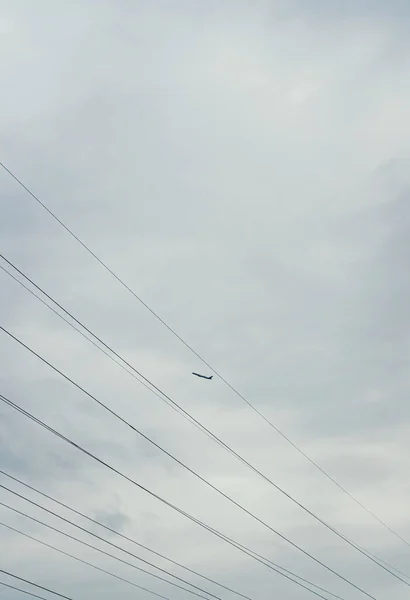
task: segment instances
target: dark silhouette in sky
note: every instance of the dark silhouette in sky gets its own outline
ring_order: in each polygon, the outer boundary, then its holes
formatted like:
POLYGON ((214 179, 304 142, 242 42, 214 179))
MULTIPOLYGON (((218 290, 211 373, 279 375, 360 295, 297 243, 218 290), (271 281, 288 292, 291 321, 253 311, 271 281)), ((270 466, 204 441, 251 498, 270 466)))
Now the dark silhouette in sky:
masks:
POLYGON ((192 372, 192 374, 200 378, 205 378, 203 379, 211 380, 213 377, 213 375, 209 376, 205 376, 194 372, 192 372))

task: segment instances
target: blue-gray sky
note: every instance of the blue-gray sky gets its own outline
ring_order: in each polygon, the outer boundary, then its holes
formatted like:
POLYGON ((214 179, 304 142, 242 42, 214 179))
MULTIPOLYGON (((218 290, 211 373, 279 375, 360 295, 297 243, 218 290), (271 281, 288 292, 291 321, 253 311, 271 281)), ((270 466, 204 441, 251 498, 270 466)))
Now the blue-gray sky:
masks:
MULTIPOLYGON (((410 6, 408 2, 256 1, 122 1, 0 0, 0 158, 157 312, 296 443, 371 510, 410 541, 409 496, 409 317, 410 201, 409 46, 410 6)), ((328 481, 218 380, 203 382, 190 375, 205 368, 45 213, 4 171, 0 171, 0 251, 185 408, 311 510, 377 555, 410 575, 410 550, 328 481)), ((1 324, 197 471, 275 527, 380 600, 408 598, 408 589, 349 548, 216 446, 126 374, 1 272, 1 324)), ((1 405, 0 410, 0 467, 163 553, 258 600, 273 597, 294 600, 311 596, 220 542, 1 405)), ((0 341, 0 391, 167 499, 286 567, 350 600, 364 597, 279 540, 180 469, 2 334, 0 341)), ((1 566, 78 599, 133 598, 134 589, 0 528, 1 566)), ((188 595, 171 589, 0 508, 0 520, 176 599, 188 595)), ((54 525, 56 521, 1 491, 0 499, 54 525)), ((0 599, 14 600, 19 594, 0 589, 0 599)))

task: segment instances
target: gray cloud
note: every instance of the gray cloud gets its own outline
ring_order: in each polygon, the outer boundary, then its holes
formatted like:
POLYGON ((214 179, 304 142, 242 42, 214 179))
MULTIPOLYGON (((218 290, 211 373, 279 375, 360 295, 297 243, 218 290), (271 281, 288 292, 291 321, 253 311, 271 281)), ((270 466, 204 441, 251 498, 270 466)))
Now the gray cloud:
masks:
POLYGON ((124 532, 129 525, 131 521, 129 517, 117 509, 109 511, 97 512, 94 518, 108 527, 118 532, 124 532))
MULTIPOLYGON (((290 2, 148 3, 144 2, 62 3, 43 0, 40 4, 0 1, 2 96, 0 100, 0 158, 145 300, 278 426, 359 499, 406 538, 410 540, 408 464, 408 294, 409 229, 408 4, 403 2, 290 2)), ((203 369, 197 360, 111 278, 2 170, 0 174, 1 252, 204 424, 321 517, 398 568, 407 571, 408 549, 323 477, 216 379, 209 384, 190 379, 190 371, 203 369)), ((221 450, 0 272, 1 324, 150 437, 268 522, 378 598, 405 599, 405 587, 346 546, 221 450)), ((0 407, 0 467, 163 553, 256 599, 273 595, 290 600, 308 596, 42 430, 4 406, 0 407)), ((1 392, 160 495, 281 564, 349 599, 362 597, 266 531, 188 474, 2 334, 0 378, 1 392)), ((135 590, 2 529, 0 562, 10 569, 74 597, 130 597, 135 590)), ((175 599, 178 593, 1 508, 1 520, 175 599)), ((57 526, 57 521, 19 500, 14 506, 57 526)), ((11 495, 1 492, 1 501, 13 503, 11 495)))

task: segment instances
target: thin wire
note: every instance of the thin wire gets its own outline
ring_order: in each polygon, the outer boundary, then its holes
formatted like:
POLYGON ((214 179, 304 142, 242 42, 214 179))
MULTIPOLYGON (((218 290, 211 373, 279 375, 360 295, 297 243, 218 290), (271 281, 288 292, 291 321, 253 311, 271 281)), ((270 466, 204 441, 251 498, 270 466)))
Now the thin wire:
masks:
MULTIPOLYGON (((46 292, 15 265, 0 253, 0 257, 10 266, 73 320, 92 336, 115 356, 111 355, 97 344, 82 331, 55 309, 20 280, 1 265, 0 268, 16 282, 77 332, 95 347, 106 355, 111 360, 145 387, 157 397, 177 412, 198 429, 204 433, 212 440, 225 449, 224 444, 198 422, 198 424, 189 413, 185 414, 178 404, 174 405, 170 402, 165 394, 160 390, 162 396, 138 377, 144 377, 136 369, 88 328, 71 313, 46 292), (127 367, 134 371, 137 375, 130 371, 127 367)), ((374 562, 378 561, 379 566, 383 564, 401 575, 410 579, 410 577, 395 567, 370 552, 363 547, 342 534, 335 529, 331 529, 348 543, 363 553, 374 562)))
MULTIPOLYGON (((113 356, 96 343, 77 327, 32 290, 5 268, 4 266, 0 265, 0 269, 9 276, 17 283, 61 319, 95 347, 153 394, 168 405, 168 406, 209 437, 213 439, 211 435, 206 432, 188 417, 176 406, 169 402, 167 398, 162 397, 159 393, 150 387, 141 379, 135 373, 131 371, 113 356)), ((16 267, 2 255, 0 253, 0 257, 11 266, 58 306, 58 303, 50 297, 38 286, 26 276, 16 267)), ((79 323, 79 321, 61 306, 60 308, 74 320, 79 323)), ((87 330, 87 328, 80 324, 83 328, 87 330)), ((90 332, 97 340, 98 338, 90 332)), ((105 347, 109 348, 105 343, 105 347)))
POLYGON ((36 542, 57 552, 63 555, 71 558, 79 562, 95 569, 130 585, 141 590, 160 598, 163 600, 169 600, 169 598, 160 594, 149 589, 139 585, 129 580, 119 576, 107 570, 97 566, 92 563, 88 562, 60 549, 37 538, 21 531, 15 528, 0 521, 0 525, 10 530, 36 542))
MULTIPOLYGON (((172 586, 187 592, 205 600, 208 600, 207 596, 204 596, 193 591, 183 587, 160 576, 150 572, 103 550, 76 537, 69 534, 34 517, 7 504, 0 501, 0 505, 45 527, 81 544, 96 551, 148 575, 154 578, 162 581, 172 586)), ((140 558, 125 550, 113 544, 110 544, 123 552, 141 560, 140 558)), ((90 532, 65 519, 61 519, 91 535, 93 535, 90 532)), ((57 517, 59 516, 38 505, 35 505, 52 514, 57 517)), ((218 597, 205 591, 205 593, 218 599, 218 597)), ((99 539, 109 544, 106 539, 100 538, 99 539)), ((21 496, 21 498, 29 502, 32 502, 25 498, 21 496)), ((196 588, 193 584, 188 584, 196 588)))
POLYGON ((108 273, 159 321, 189 350, 206 366, 226 385, 278 434, 306 459, 330 481, 335 485, 378 522, 404 543, 410 547, 410 543, 369 509, 333 477, 328 473, 304 451, 284 433, 253 404, 231 384, 187 342, 156 312, 139 296, 103 261, 86 244, 44 203, 0 160, 0 165, 27 193, 85 249, 108 273))
MULTIPOLYGON (((0 525, 10 530, 37 542, 64 555, 103 572, 137 587, 141 587, 108 571, 100 568, 69 553, 63 551, 54 546, 47 543, 6 524, 0 521, 0 525)), ((292 575, 296 578, 322 591, 339 600, 344 600, 341 597, 297 575, 265 558, 261 557, 265 561, 292 575)), ((143 587, 142 589, 162 598, 164 597, 143 587)), ((269 564, 262 563, 266 566, 269 567, 269 564)), ((240 545, 238 544, 238 550, 240 545)))
MULTIPOLYGON (((228 449, 225 444, 184 409, 147 378, 88 328, 71 313, 55 300, 4 256, 0 253, 0 257, 46 297, 57 306, 74 321, 78 324, 116 357, 119 359, 138 376, 133 378, 141 383, 158 398, 175 410, 216 443, 233 454, 233 451, 228 449)), ((73 324, 69 322, 36 294, 15 277, 8 271, 4 267, 0 266, 0 268, 45 305, 50 308, 53 312, 76 330, 80 332, 73 324)), ((99 346, 93 343, 92 340, 82 333, 83 337, 89 341, 117 364, 120 364, 114 358, 108 354, 99 346)), ((131 374, 128 370, 123 367, 124 370, 131 374)))
MULTIPOLYGON (((48 513, 75 527, 84 532, 95 537, 101 541, 103 541, 108 544, 138 559, 144 561, 142 562, 147 562, 131 553, 116 545, 112 543, 84 528, 67 519, 52 511, 23 496, 12 490, 0 484, 0 488, 4 489, 22 499, 48 513)), ((192 586, 204 592, 215 598, 219 598, 211 594, 205 590, 202 590, 196 586, 192 586)), ((168 572, 162 569, 158 569, 163 571, 169 575, 176 577, 168 572)), ((336 597, 339 598, 339 597, 331 593, 326 590, 322 590, 336 597)), ((1 502, 0 501, 0 505, 6 506, 7 508, 11 508, 1 502)), ((193 585, 185 580, 181 580, 190 585, 193 585)), ((29 518, 33 518, 28 515, 23 513, 22 513, 29 518)), ((156 568, 152 563, 147 563, 156 568)), ((263 556, 261 560, 266 560, 263 556)), ((310 585, 315 585, 310 582, 309 581, 310 585)), ((282 568, 285 572, 287 570, 282 568)), ((181 579, 178 576, 177 579, 181 579)), ((37 521, 43 524, 45 524, 41 522, 37 521)), ((248 597, 242 596, 246 598, 248 597)), ((319 586, 314 586, 317 587, 319 586)), ((222 599, 217 599, 220 600, 222 599)))
MULTIPOLYGON (((2 506, 14 512, 31 520, 32 521, 42 525, 45 527, 79 543, 97 551, 107 556, 138 570, 142 570, 146 573, 150 574, 150 573, 139 568, 132 564, 104 551, 93 545, 83 541, 71 535, 64 532, 57 528, 47 524, 40 520, 29 515, 28 514, 2 502, 0 502, 0 506, 2 506)), ((202 595, 194 594, 206 600, 207 600, 205 596, 200 596, 202 595)), ((295 576, 299 579, 303 579, 297 576, 295 576)), ((339 597, 332 594, 332 595, 338 598, 339 597)), ((266 564, 263 561, 262 564, 266 564)), ((160 576, 159 579, 163 579, 160 576)), ((313 590, 308 590, 313 592, 313 590)), ((323 596, 318 595, 321 597, 323 596)), ((166 582, 169 583, 171 582, 166 582)), ((315 584, 310 584, 313 585, 315 584)), ((175 586, 178 587, 180 586, 175 586)), ((314 586, 317 587, 319 586, 314 586)), ((185 588, 180 588, 183 589, 185 588)))
POLYGON ((65 595, 59 593, 50 589, 23 578, 2 569, 0 569, 0 573, 2 573, 8 576, 33 586, 64 599, 65 600, 71 600, 73 599, 65 595))
POLYGON ((4 582, 0 581, 0 585, 1 585, 8 588, 22 593, 38 599, 41 600, 47 600, 45 597, 35 594, 32 592, 27 591, 15 586, 8 584, 4 582))
MULTIPOLYGON (((139 435, 188 471, 193 475, 248 515, 285 541, 302 552, 307 553, 301 547, 295 544, 285 536, 243 506, 227 494, 222 491, 159 445, 110 408, 41 356, 33 350, 2 326, 0 326, 0 329, 48 366, 68 381, 78 389, 139 435)), ((268 478, 244 459, 238 455, 236 455, 252 469, 272 485, 285 496, 296 504, 316 520, 361 554, 394 577, 410 587, 410 584, 395 573, 377 561, 343 535, 334 528, 328 524, 289 494, 268 478)), ((312 555, 308 554, 307 555, 312 558, 312 555)))
MULTIPOLYGON (((116 535, 170 562, 175 565, 180 567, 221 587, 237 595, 250 600, 248 597, 216 581, 205 576, 200 573, 189 568, 153 550, 131 538, 120 533, 113 529, 60 501, 30 485, 24 482, 20 479, 5 472, 0 469, 0 473, 20 484, 74 513, 107 530, 111 533, 116 535)), ((269 559, 259 554, 245 546, 236 542, 230 538, 227 539, 248 551, 253 553, 263 560, 284 571, 322 591, 326 592, 332 596, 341 600, 339 596, 297 575, 275 563, 269 559)))
MULTIPOLYGON (((48 308, 98 349, 102 351, 109 359, 113 361, 143 385, 156 396, 181 415, 210 438, 232 454, 232 450, 197 421, 176 403, 171 404, 167 396, 163 391, 158 389, 162 395, 161 396, 137 377, 122 364, 97 344, 72 323, 6 269, 0 265, 0 268, 14 280, 48 308)), ((32 285, 77 323, 131 369, 140 377, 144 377, 143 375, 88 328, 71 313, 46 292, 16 266, 3 255, 0 254, 1 258, 32 285)), ((361 546, 339 532, 329 525, 325 525, 329 528, 346 542, 368 558, 383 568, 382 564, 409 578, 396 568, 390 565, 361 546)), ((242 457, 237 456, 241 461, 249 467, 242 457)), ((275 485, 269 479, 268 482, 275 485)), ((148 381, 153 386, 152 382, 148 381)), ((256 470, 259 475, 261 474, 256 470)), ((281 489, 277 488, 284 493, 281 489)))
MULTIPOLYGON (((137 587, 141 587, 133 583, 99 567, 98 567, 71 554, 63 551, 54 546, 47 543, 6 524, 0 521, 0 525, 10 530, 28 538, 40 544, 56 551, 75 560, 92 567, 114 577, 137 587)), ((299 576, 293 574, 298 579, 305 582, 318 589, 327 593, 331 596, 340 600, 344 600, 341 597, 299 576)), ((291 574, 293 573, 277 565, 279 568, 291 574)), ((158 596, 155 592, 142 588, 142 589, 158 596)), ((163 596, 159 595, 160 598, 164 598, 163 596)), ((268 559, 264 559, 269 562, 268 559)), ((217 582, 216 585, 220 585, 217 582)), ((241 596, 243 594, 237 594, 241 596)), ((248 596, 242 596, 246 598, 248 596)))
POLYGON ((18 478, 7 473, 0 469, 0 474, 3 475, 47 499, 79 516, 119 537, 126 540, 143 549, 175 565, 222 588, 247 600, 251 600, 249 597, 206 576, 150 548, 96 520, 66 504, 39 490, 18 478))
MULTIPOLYGON (((82 387, 25 344, 1 325, 0 329, 8 335, 60 375, 118 419, 177 463, 229 501, 280 538, 310 558, 344 579, 344 577, 317 559, 311 554, 293 542, 288 538, 256 515, 240 504, 182 462, 144 434, 82 387)), ((358 548, 353 544, 349 543, 343 535, 338 533, 335 529, 322 520, 274 483, 262 474, 263 478, 270 482, 273 486, 281 491, 287 497, 330 530, 356 550, 397 579, 410 586, 407 582, 403 580, 397 575, 376 561, 358 548)), ((250 465, 252 469, 254 469, 259 473, 255 468, 250 465)))
MULTIPOLYGON (((284 577, 303 587, 316 595, 320 595, 292 579, 272 566, 267 564, 249 552, 231 542, 229 538, 199 520, 182 509, 153 492, 95 455, 48 425, 0 393, 0 400, 10 407, 16 410, 60 439, 118 475, 122 478, 167 506, 203 528, 249 556, 284 577)), ((355 584, 334 572, 337 576, 345 581, 350 585, 356 588, 355 584)), ((374 600, 376 599, 363 591, 363 593, 374 600)), ((333 571, 328 567, 324 567, 328 570, 333 571)))
MULTIPOLYGON (((42 510, 67 523, 85 533, 109 545, 158 570, 204 593, 209 595, 217 600, 221 600, 220 597, 189 582, 158 566, 151 562, 146 560, 119 546, 85 528, 62 516, 16 492, 4 485, 0 484, 0 488, 7 491, 42 510)), ((184 588, 180 588, 192 593, 191 590, 187 590, 184 588)))
MULTIPOLYGON (((0 268, 16 282, 70 326, 109 358, 160 399, 164 401, 172 408, 214 441, 218 442, 220 446, 224 448, 224 443, 222 442, 200 424, 198 425, 188 413, 184 414, 180 409, 179 405, 174 406, 168 400, 166 395, 160 390, 164 398, 146 384, 127 368, 97 344, 72 323, 39 296, 32 290, 1 265, 0 268)), ((31 284, 97 340, 131 369, 135 371, 139 376, 144 377, 136 369, 89 329, 71 313, 60 304, 3 255, 0 254, 0 257, 31 284)), ((393 570, 409 579, 409 576, 387 563, 332 527, 328 524, 325 524, 329 529, 350 545, 379 566, 397 578, 397 576, 388 569, 393 570)), ((407 584, 398 576, 399 580, 407 584)), ((319 519, 322 524, 326 523, 319 519)))

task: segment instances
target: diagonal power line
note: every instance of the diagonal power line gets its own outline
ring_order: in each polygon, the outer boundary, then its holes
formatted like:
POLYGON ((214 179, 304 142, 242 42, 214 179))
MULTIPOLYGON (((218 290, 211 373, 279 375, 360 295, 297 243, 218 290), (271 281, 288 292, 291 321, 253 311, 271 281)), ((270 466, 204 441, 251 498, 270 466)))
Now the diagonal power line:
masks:
MULTIPOLYGON (((276 535, 300 551, 306 554, 306 551, 299 546, 295 544, 289 539, 231 497, 215 486, 196 472, 163 448, 103 403, 77 383, 42 357, 3 327, 0 325, 0 329, 69 382, 95 402, 127 426, 170 458, 231 503, 276 535)), ((410 584, 388 568, 376 560, 369 554, 325 522, 302 504, 265 476, 241 457, 236 455, 246 464, 270 483, 277 489, 311 516, 361 554, 394 577, 410 587, 410 584)), ((307 553, 310 558, 317 561, 311 554, 307 553)))
POLYGON ((69 312, 43 290, 33 281, 6 258, 0 254, 0 258, 6 262, 45 296, 49 299, 72 319, 82 327, 99 342, 105 347, 102 347, 91 338, 86 335, 83 331, 68 319, 61 314, 25 284, 4 267, 0 263, 0 269, 56 315, 77 332, 85 339, 122 369, 158 398, 190 423, 215 442, 216 440, 194 420, 190 418, 189 414, 179 409, 178 405, 172 404, 167 397, 162 395, 154 388, 150 387, 136 369, 135 369, 106 344, 79 321, 69 312), (113 357, 105 348, 106 348, 115 355, 113 357))
MULTIPOLYGON (((63 555, 71 558, 79 562, 122 581, 165 600, 169 600, 167 597, 140 586, 129 580, 119 576, 113 573, 75 556, 24 532, 0 521, 0 525, 7 529, 38 543, 63 555)), ((313 587, 330 595, 338 600, 343 600, 342 597, 327 590, 307 580, 263 557, 254 553, 258 557, 274 566, 291 575, 297 579, 306 583, 313 587)), ((22 515, 30 519, 33 519, 28 514, 20 512, 22 515)), ((238 543, 237 547, 247 548, 239 544, 238 543)), ((65 533, 58 530, 60 534, 65 535, 65 533)), ((318 597, 324 598, 319 593, 318 597)), ((269 564, 261 563, 264 564, 269 567, 269 564)), ((15 511, 11 506, 9 508, 15 511)), ((77 540, 81 543, 83 541, 77 540)))
MULTIPOLYGON (((308 581, 286 569, 277 565, 268 559, 259 555, 245 546, 233 540, 228 536, 214 529, 146 488, 143 487, 134 480, 102 460, 85 449, 67 438, 62 434, 58 432, 17 405, 0 394, 0 400, 46 429, 51 433, 82 452, 100 464, 106 467, 123 478, 149 494, 180 514, 229 544, 271 570, 281 575, 292 582, 319 597, 328 600, 320 594, 300 583, 297 579, 324 591, 334 597, 344 600, 344 599, 308 581)), ((8 506, 8 508, 17 513, 16 509, 8 506)), ((29 517, 20 511, 21 514, 33 520, 33 517, 29 517)), ((68 534, 61 532, 66 537, 68 534)), ((116 557, 121 562, 126 562, 116 557)), ((80 543, 85 543, 81 540, 80 543)), ((3 503, 0 504, 7 506, 3 503)))
MULTIPOLYGON (((402 573, 345 536, 311 512, 250 464, 210 431, 148 379, 139 371, 72 314, 3 255, 0 253, 0 257, 21 276, 81 327, 104 347, 97 344, 67 318, 62 315, 31 289, 1 265, 0 268, 27 291, 81 335, 94 346, 134 378, 144 385, 147 389, 170 406, 223 448, 231 453, 243 463, 269 483, 335 534, 368 558, 383 568, 382 563, 387 567, 391 568, 400 574, 402 573)), ((15 337, 11 336, 29 351, 72 383, 78 387, 76 383, 72 381, 15 337)), ((89 395, 82 387, 78 389, 89 395)), ((181 466, 187 467, 179 462, 181 466)), ((89 396, 94 400, 94 396, 89 396)))
MULTIPOLYGON (((5 503, 0 501, 0 506, 6 508, 39 524, 47 528, 96 551, 117 561, 127 565, 167 584, 189 593, 205 600, 209 600, 207 596, 200 594, 164 578, 156 574, 141 568, 130 562, 120 558, 72 535, 67 533, 5 503)), ((55 516, 88 534, 93 536, 106 543, 139 560, 143 559, 101 537, 94 534, 88 530, 79 526, 73 522, 35 503, 20 495, 20 498, 40 508, 46 512, 55 516)), ((204 590, 204 593, 219 600, 223 600, 222 599, 204 590)), ((187 583, 193 587, 198 587, 188 582, 187 583)), ((178 579, 175 575, 169 574, 178 579)), ((154 565, 156 568, 163 571, 154 565)))
POLYGON ((8 576, 35 587, 42 590, 59 597, 65 600, 72 600, 71 598, 67 596, 50 589, 18 576, 7 571, 2 569, 0 569, 0 573, 2 573, 8 576))
MULTIPOLYGON (((157 552, 138 542, 132 538, 128 537, 79 511, 56 499, 15 477, 1 470, 0 473, 8 477, 31 490, 52 501, 87 520, 107 530, 111 533, 128 541, 170 562, 175 565, 224 589, 234 594, 247 600, 252 600, 251 598, 198 572, 179 563, 157 552)), ((229 540, 238 547, 240 546, 249 552, 257 556, 264 561, 319 590, 324 592, 339 600, 343 600, 341 597, 301 577, 257 553, 245 546, 225 536, 229 540)), ((80 559, 72 555, 62 551, 33 537, 5 524, 0 521, 0 525, 29 538, 54 550, 81 562, 85 562, 80 559)), ((94 568, 98 569, 100 568, 88 563, 84 563, 94 568)), ((112 573, 107 573, 115 577, 112 573)))
POLYGON ((83 513, 43 492, 31 485, 12 475, 0 469, 0 474, 25 487, 47 499, 94 524, 104 529, 110 533, 127 541, 132 543, 137 546, 189 572, 198 577, 205 579, 211 583, 247 600, 252 600, 247 596, 206 576, 150 548, 143 544, 96 520, 83 513))
MULTIPOLYGON (((103 347, 87 336, 84 332, 26 285, 0 264, 0 268, 16 282, 95 347, 116 364, 140 383, 161 400, 165 402, 196 427, 224 449, 232 451, 210 431, 205 428, 189 414, 144 376, 111 347, 107 344, 78 319, 24 273, 14 264, 1 254, 1 258, 21 276, 83 329, 100 343, 103 347), (149 387, 148 382, 152 387, 149 387)), ((409 576, 367 550, 320 519, 317 519, 342 539, 376 564, 407 585, 406 581, 396 575, 392 571, 409 579, 409 576)), ((286 494, 281 488, 277 487, 278 490, 286 494)), ((246 465, 246 461, 237 455, 246 465)), ((32 350, 23 344, 27 350, 32 350)), ((272 482, 262 475, 266 479, 276 487, 272 482)), ((39 359, 44 360, 35 353, 39 359)), ((53 367, 46 361, 49 366, 53 367)), ((260 475, 262 474, 255 470, 260 475)))
POLYGON ((26 595, 36 598, 40 600, 47 600, 45 597, 23 589, 4 582, 0 581, 0 585, 1 585, 5 587, 14 591, 17 591, 26 595))
MULTIPOLYGON (((113 472, 139 489, 198 525, 226 542, 265 566, 271 569, 302 587, 307 588, 293 579, 257 557, 256 553, 248 552, 238 543, 232 543, 229 537, 219 532, 201 521, 195 517, 154 492, 100 458, 91 452, 56 430, 4 396, 0 393, 0 400, 18 412, 42 427, 66 443, 73 447, 101 465, 113 472)), ((349 585, 373 600, 377 600, 373 596, 330 567, 295 545, 304 554, 349 585)), ((310 593, 318 594, 309 589, 310 593)))
POLYGON ((368 508, 314 460, 298 445, 294 442, 269 419, 251 402, 242 394, 215 368, 180 335, 129 286, 114 271, 70 228, 28 187, 0 160, 0 166, 72 237, 78 243, 83 247, 85 251, 89 254, 128 292, 146 309, 174 336, 205 365, 237 396, 253 411, 261 418, 279 435, 307 460, 323 475, 380 524, 389 531, 397 538, 410 547, 410 543, 384 521, 368 508))
POLYGON ((4 523, 0 520, 0 525, 5 528, 26 538, 36 542, 41 545, 72 559, 78 562, 130 585, 137 589, 141 590, 164 600, 170 600, 169 598, 150 589, 139 585, 127 579, 113 573, 105 569, 58 548, 20 530, 4 523))
MULTIPOLYGON (((335 575, 373 600, 375 600, 375 598, 351 582, 345 577, 333 569, 293 542, 288 538, 261 521, 259 521, 282 539, 330 572, 335 575)), ((134 480, 130 480, 130 478, 126 477, 127 480, 131 481, 140 489, 146 492, 188 518, 206 529, 212 533, 216 530, 204 524, 196 518, 163 499, 152 491, 138 483, 134 480)), ((1 394, 0 395, 0 399, 10 406, 16 409, 23 414, 43 426, 49 431, 71 444, 80 449, 79 445, 75 444, 67 438, 29 413, 1 394)), ((109 466, 98 458, 94 458, 99 462, 105 466, 109 466)), ((0 485, 0 487, 8 491, 12 491, 4 485, 0 485)), ((27 500, 27 499, 15 492, 11 492, 15 495, 27 500)), ((42 507, 32 501, 28 501, 32 504, 34 504, 40 508, 42 507)), ((91 456, 91 453, 82 449, 87 455, 91 456)), ((226 542, 228 537, 223 535, 221 539, 225 539, 226 542)), ((95 534, 91 533, 95 537, 100 537, 95 534)), ((83 530, 85 529, 75 525, 77 527, 83 530)), ((4 505, 0 501, 0 505, 4 505)), ((119 472, 115 469, 114 469, 117 473, 119 472)), ((236 547, 240 546, 238 543, 236 547)), ((113 469, 110 466, 108 468, 113 469)), ((42 509, 51 512, 46 509, 42 509)), ((115 545, 108 542, 111 545, 115 545)))

